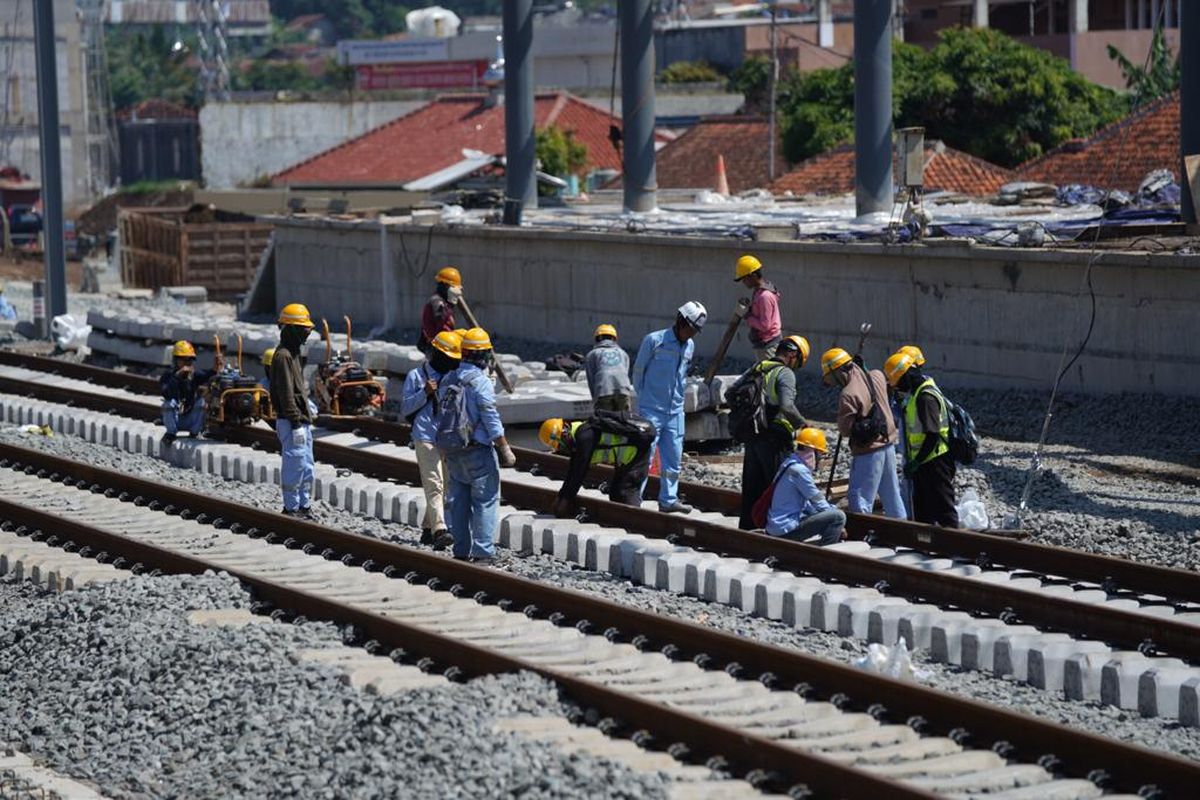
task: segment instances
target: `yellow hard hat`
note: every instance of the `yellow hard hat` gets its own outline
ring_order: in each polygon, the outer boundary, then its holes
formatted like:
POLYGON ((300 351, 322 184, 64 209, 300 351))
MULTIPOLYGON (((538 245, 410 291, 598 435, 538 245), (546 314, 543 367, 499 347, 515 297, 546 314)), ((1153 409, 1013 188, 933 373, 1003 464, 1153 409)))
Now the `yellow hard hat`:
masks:
POLYGON ((920 348, 915 345, 908 344, 908 345, 901 346, 897 352, 906 353, 911 356, 914 366, 922 366, 925 362, 925 358, 920 348))
POLYGON ((617 330, 613 325, 605 323, 606 324, 601 324, 594 330, 594 339, 598 339, 602 336, 610 336, 615 340, 617 337, 617 330))
POLYGON ((747 276, 762 269, 762 264, 756 257, 747 254, 740 257, 737 261, 735 267, 735 282, 738 282, 747 276))
POLYGON ((314 327, 309 310, 305 305, 298 303, 291 303, 284 306, 280 313, 278 320, 278 324, 283 325, 297 325, 309 328, 314 327))
POLYGON ((827 376, 833 372, 853 360, 848 352, 841 348, 831 348, 822 355, 821 363, 823 376, 827 376))
POLYGON ((261 361, 264 366, 270 367, 273 361, 273 357, 275 353, 275 348, 269 348, 263 352, 261 361))
POLYGON ((491 349, 492 345, 489 335, 484 329, 477 327, 468 330, 462 338, 461 347, 462 351, 479 351, 491 349))
POLYGON ((901 379, 915 363, 912 355, 902 349, 888 358, 884 365, 884 373, 889 385, 895 387, 901 379))
POLYGON ((810 353, 810 345, 806 338, 798 335, 792 335, 784 338, 780 343, 780 347, 789 342, 797 349, 800 355, 799 367, 803 367, 810 353))
POLYGON ((827 453, 827 441, 824 432, 819 429, 811 427, 801 428, 796 434, 795 439, 795 445, 809 447, 821 453, 827 453))
POLYGON ((565 426, 565 421, 561 418, 551 418, 544 421, 540 427, 539 432, 539 439, 545 446, 553 450, 557 448, 561 440, 563 430, 565 426))
POLYGON ((452 358, 461 359, 462 337, 456 331, 442 331, 437 334, 431 343, 434 348, 452 358))
POLYGON ((180 340, 175 343, 172 350, 172 356, 175 358, 196 358, 196 353, 194 346, 189 342, 185 340, 180 340))
POLYGON ((436 282, 443 283, 456 287, 462 287, 462 281, 460 273, 457 268, 448 266, 439 270, 435 277, 436 282))

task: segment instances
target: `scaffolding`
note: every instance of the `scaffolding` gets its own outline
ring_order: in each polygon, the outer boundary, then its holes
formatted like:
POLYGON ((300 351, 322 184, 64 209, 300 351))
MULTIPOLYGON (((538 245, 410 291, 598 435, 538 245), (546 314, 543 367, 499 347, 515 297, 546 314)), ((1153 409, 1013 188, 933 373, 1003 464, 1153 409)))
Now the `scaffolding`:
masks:
POLYGON ((84 58, 84 99, 89 189, 93 197, 103 197, 113 185, 117 172, 119 153, 112 105, 104 28, 108 10, 108 0, 77 0, 81 21, 84 58))
POLYGON ((230 76, 228 65, 229 56, 226 38, 226 30, 227 22, 225 5, 218 0, 192 0, 193 13, 196 21, 200 69, 200 85, 205 99, 222 101, 229 100, 230 76))

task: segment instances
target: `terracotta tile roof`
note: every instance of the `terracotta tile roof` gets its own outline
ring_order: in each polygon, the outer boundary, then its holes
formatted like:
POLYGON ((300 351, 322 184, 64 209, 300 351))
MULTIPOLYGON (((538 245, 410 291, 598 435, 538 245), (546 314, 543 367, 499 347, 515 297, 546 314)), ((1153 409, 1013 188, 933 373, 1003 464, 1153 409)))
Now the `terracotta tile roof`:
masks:
MULTIPOLYGON (((296 183, 401 183, 413 180, 459 162, 465 147, 488 153, 503 153, 505 146, 504 105, 487 106, 482 94, 444 95, 412 112, 278 173, 272 181, 277 185, 296 183)), ((535 95, 534 124, 539 129, 554 125, 565 131, 573 131, 576 139, 588 148, 588 169, 620 169, 620 158, 608 140, 609 124, 620 124, 620 120, 564 92, 550 92, 535 95)))
POLYGON ((118 111, 117 116, 119 120, 192 119, 197 118, 197 112, 180 104, 159 98, 155 98, 142 101, 134 105, 118 111))
MULTIPOLYGON (((925 186, 927 190, 943 190, 978 196, 994 194, 1000 186, 1015 179, 1015 175, 1012 171, 933 141, 926 141, 925 186)), ((789 172, 770 186, 771 191, 778 194, 789 190, 796 194, 845 194, 854 190, 854 145, 847 144, 800 162, 789 172)))
POLYGON ((1068 142, 1040 157, 1019 166, 1017 172, 1021 179, 1058 184, 1083 184, 1105 189, 1136 190, 1144 177, 1154 169, 1169 169, 1179 177, 1180 167, 1180 100, 1178 91, 1148 104, 1133 114, 1102 129, 1088 139, 1068 142))
MULTIPOLYGON (((677 189, 714 188, 717 155, 724 155, 727 179, 731 193, 735 193, 754 188, 766 188, 770 182, 768 167, 767 122, 759 117, 730 115, 709 117, 703 119, 656 153, 658 187, 677 189)), ((782 155, 782 147, 776 147, 776 175, 787 173, 787 165, 782 155)))

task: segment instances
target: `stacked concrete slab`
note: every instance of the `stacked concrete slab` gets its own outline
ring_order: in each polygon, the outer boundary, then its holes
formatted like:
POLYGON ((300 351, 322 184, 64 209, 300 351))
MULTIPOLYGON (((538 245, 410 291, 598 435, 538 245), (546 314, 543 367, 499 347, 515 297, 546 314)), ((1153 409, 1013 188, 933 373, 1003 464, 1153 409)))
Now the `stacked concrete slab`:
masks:
MULTIPOLYGON (((766 565, 699 551, 621 530, 500 506, 499 545, 527 553, 543 553, 587 569, 606 572, 634 582, 727 605, 799 628, 814 628, 890 645, 903 637, 910 648, 927 650, 934 660, 1017 679, 1074 699, 1100 702, 1146 715, 1172 717, 1189 726, 1200 727, 1200 668, 1179 661, 1116 650, 1103 643, 1084 640, 887 596, 871 588, 848 586, 770 569, 766 565)), ((0 419, 9 423, 46 425, 61 433, 126 450, 164 458, 177 465, 244 482, 279 483, 279 456, 221 442, 181 440, 160 451, 161 429, 157 425, 0 394, 0 419)), ((1114 598, 1096 586, 1069 586, 1021 573, 997 570, 982 571, 975 565, 848 541, 832 547, 852 555, 948 573, 1037 592, 1051 602, 1059 598, 1116 605, 1129 611, 1197 623, 1197 608, 1174 608, 1159 597, 1114 598)), ((420 488, 343 474, 329 465, 317 464, 315 496, 350 512, 414 526, 424 514, 424 496, 420 488)), ((416 463, 412 449, 365 440, 354 435, 318 432, 319 439, 416 463)), ((502 476, 506 484, 558 486, 546 477, 504 469, 502 476)), ((735 520, 712 512, 693 512, 696 517, 734 526, 735 520)))

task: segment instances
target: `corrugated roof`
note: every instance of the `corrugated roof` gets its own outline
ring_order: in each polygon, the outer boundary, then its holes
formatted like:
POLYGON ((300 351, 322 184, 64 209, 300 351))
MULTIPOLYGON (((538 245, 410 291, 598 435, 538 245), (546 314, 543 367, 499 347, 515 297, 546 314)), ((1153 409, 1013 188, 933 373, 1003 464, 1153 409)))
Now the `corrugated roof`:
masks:
MULTIPOLYGON (((926 190, 946 190, 973 196, 993 195, 1001 185, 1016 179, 1012 171, 933 141, 927 141, 924 181, 926 190)), ((796 194, 845 194, 854 190, 855 169, 853 145, 847 144, 800 162, 788 173, 771 185, 771 190, 777 194, 790 191, 796 194)))
POLYGON ((1083 184, 1105 189, 1136 190, 1144 177, 1155 169, 1169 169, 1180 178, 1180 97, 1177 91, 1149 103, 1131 115, 1102 129, 1088 139, 1068 142, 1040 157, 1019 166, 1016 171, 1022 179, 1058 184, 1083 184))
MULTIPOLYGON (((499 155, 505 150, 504 105, 490 105, 479 94, 443 95, 414 111, 291 167, 274 176, 274 184, 307 183, 405 183, 462 161, 464 148, 499 155)), ((536 128, 543 129, 551 125, 574 133, 575 139, 588 147, 588 169, 604 168, 621 169, 620 158, 608 139, 609 126, 621 121, 564 92, 549 92, 535 95, 534 121, 536 128)))

